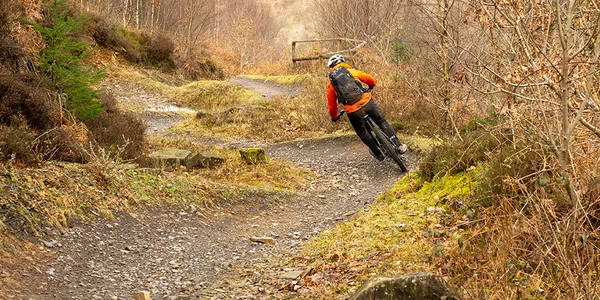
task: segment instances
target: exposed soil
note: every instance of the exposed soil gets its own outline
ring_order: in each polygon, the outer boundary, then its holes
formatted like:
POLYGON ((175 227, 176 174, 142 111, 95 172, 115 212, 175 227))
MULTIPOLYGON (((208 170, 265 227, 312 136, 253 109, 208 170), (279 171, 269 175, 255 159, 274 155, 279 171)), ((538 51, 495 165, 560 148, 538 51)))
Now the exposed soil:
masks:
MULTIPOLYGON (((191 207, 172 208, 158 207, 118 213, 116 219, 74 224, 66 230, 43 239, 58 242, 43 250, 54 257, 47 264, 26 266, 21 270, 12 270, 12 279, 23 283, 24 289, 7 294, 4 298, 25 299, 132 299, 135 292, 142 290, 150 291, 153 299, 244 299, 238 289, 214 286, 215 282, 244 270, 251 270, 276 264, 281 257, 294 252, 303 241, 345 219, 373 201, 381 193, 389 188, 404 175, 389 159, 380 163, 369 155, 366 147, 354 136, 340 137, 293 142, 267 146, 267 153, 271 157, 287 160, 313 171, 317 177, 300 194, 283 196, 278 199, 267 199, 254 195, 248 195, 244 205, 233 207, 228 206, 202 213, 191 207), (271 237, 275 244, 263 244, 250 241, 254 236, 271 237)), ((151 122, 162 123, 151 134, 164 130, 164 126, 173 123, 174 118, 164 122, 153 119, 153 114, 146 114, 151 122)), ((407 157, 409 166, 414 165, 415 157, 409 153, 407 157)), ((247 287, 253 290, 259 287, 247 287)))

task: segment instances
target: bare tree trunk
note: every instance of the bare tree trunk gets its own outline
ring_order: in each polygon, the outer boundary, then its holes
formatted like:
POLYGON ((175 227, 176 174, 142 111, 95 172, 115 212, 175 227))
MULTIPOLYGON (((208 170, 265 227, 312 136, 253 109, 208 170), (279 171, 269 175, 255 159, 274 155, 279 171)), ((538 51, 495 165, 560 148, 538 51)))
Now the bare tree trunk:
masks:
POLYGON ((572 179, 570 175, 569 168, 571 163, 570 154, 570 144, 572 136, 570 120, 570 114, 569 110, 570 106, 569 87, 569 74, 570 54, 568 42, 568 38, 565 32, 570 32, 572 16, 572 10, 575 0, 570 0, 566 16, 566 24, 563 24, 559 2, 558 0, 555 0, 555 9, 560 42, 562 48, 561 59, 561 69, 560 92, 561 127, 560 148, 557 152, 562 175, 566 181, 566 185, 569 196, 574 205, 578 198, 573 186, 572 179))
POLYGON ((366 0, 364 6, 364 35, 367 36, 369 35, 369 24, 370 12, 370 4, 369 6, 370 0, 366 0))
POLYGON ((155 8, 155 1, 157 0, 151 0, 151 11, 150 24, 150 28, 152 34, 154 30, 154 26, 155 8))
POLYGON ((122 15, 123 25, 124 27, 127 26, 127 14, 129 10, 129 0, 123 0, 123 5, 124 7, 122 15))
POLYGON ((136 0, 136 29, 140 30, 140 1, 142 0, 136 0))
POLYGON ((448 30, 449 26, 448 18, 450 7, 448 0, 438 0, 438 4, 437 19, 438 27, 437 31, 438 35, 439 51, 440 61, 442 65, 442 85, 439 94, 441 98, 446 120, 446 125, 450 131, 454 131, 457 137, 462 140, 461 135, 456 125, 451 111, 450 84, 451 77, 450 70, 451 62, 450 53, 449 34, 448 30))

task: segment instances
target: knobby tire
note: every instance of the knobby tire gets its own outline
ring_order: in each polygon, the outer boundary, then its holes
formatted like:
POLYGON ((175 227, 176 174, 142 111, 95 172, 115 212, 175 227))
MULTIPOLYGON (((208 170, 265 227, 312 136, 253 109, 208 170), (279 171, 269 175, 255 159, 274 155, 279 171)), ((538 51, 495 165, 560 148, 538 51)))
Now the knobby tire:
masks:
POLYGON ((402 158, 390 140, 381 129, 380 127, 374 124, 372 127, 372 132, 374 133, 375 137, 378 141, 380 146, 384 152, 389 157, 393 159, 395 163, 399 166, 401 170, 405 173, 408 171, 406 167, 402 158))

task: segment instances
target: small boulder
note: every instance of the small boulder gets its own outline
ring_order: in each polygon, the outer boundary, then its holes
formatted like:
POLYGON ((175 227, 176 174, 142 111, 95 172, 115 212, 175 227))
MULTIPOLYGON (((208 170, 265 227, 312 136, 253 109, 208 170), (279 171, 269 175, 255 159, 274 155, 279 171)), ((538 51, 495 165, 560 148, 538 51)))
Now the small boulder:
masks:
POLYGON ((252 237, 249 239, 253 242, 256 242, 264 244, 275 244, 275 240, 273 238, 267 237, 252 237))
POLYGON ((421 272, 395 277, 378 277, 365 281, 351 300, 377 300, 392 299, 399 300, 420 299, 425 300, 456 299, 460 299, 456 293, 438 276, 434 274, 421 272))
POLYGON ((250 148, 248 149, 239 151, 241 156, 242 160, 249 164, 257 164, 266 163, 267 161, 266 155, 264 149, 260 148, 250 148))
POLYGON ((146 291, 140 291, 135 294, 135 300, 150 300, 150 292, 146 291))
POLYGON ((187 150, 178 149, 174 148, 165 148, 167 149, 162 149, 154 152, 149 155, 149 158, 153 160, 154 164, 158 166, 165 166, 178 167, 187 164, 187 160, 191 157, 191 152, 187 150))
POLYGON ((212 115, 210 112, 203 110, 199 110, 201 111, 197 111, 196 115, 196 119, 202 119, 208 117, 212 115))
POLYGON ((294 270, 292 271, 288 271, 281 274, 281 278, 286 279, 292 280, 296 280, 302 277, 302 276, 305 272, 302 270, 294 270))
POLYGON ((211 168, 219 166, 225 163, 226 159, 224 156, 212 154, 204 153, 199 153, 190 158, 187 162, 187 169, 207 168, 211 168))

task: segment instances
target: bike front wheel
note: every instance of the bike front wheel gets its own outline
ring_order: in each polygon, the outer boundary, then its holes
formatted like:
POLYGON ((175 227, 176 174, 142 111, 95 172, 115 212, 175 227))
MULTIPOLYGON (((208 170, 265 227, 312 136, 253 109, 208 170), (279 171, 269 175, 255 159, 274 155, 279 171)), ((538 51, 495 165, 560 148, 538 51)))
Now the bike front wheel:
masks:
POLYGON ((408 170, 403 159, 392 142, 387 136, 381 129, 381 128, 377 126, 373 126, 372 131, 376 139, 378 140, 383 152, 389 157, 393 159, 395 163, 399 166, 402 171, 406 173, 408 170))

